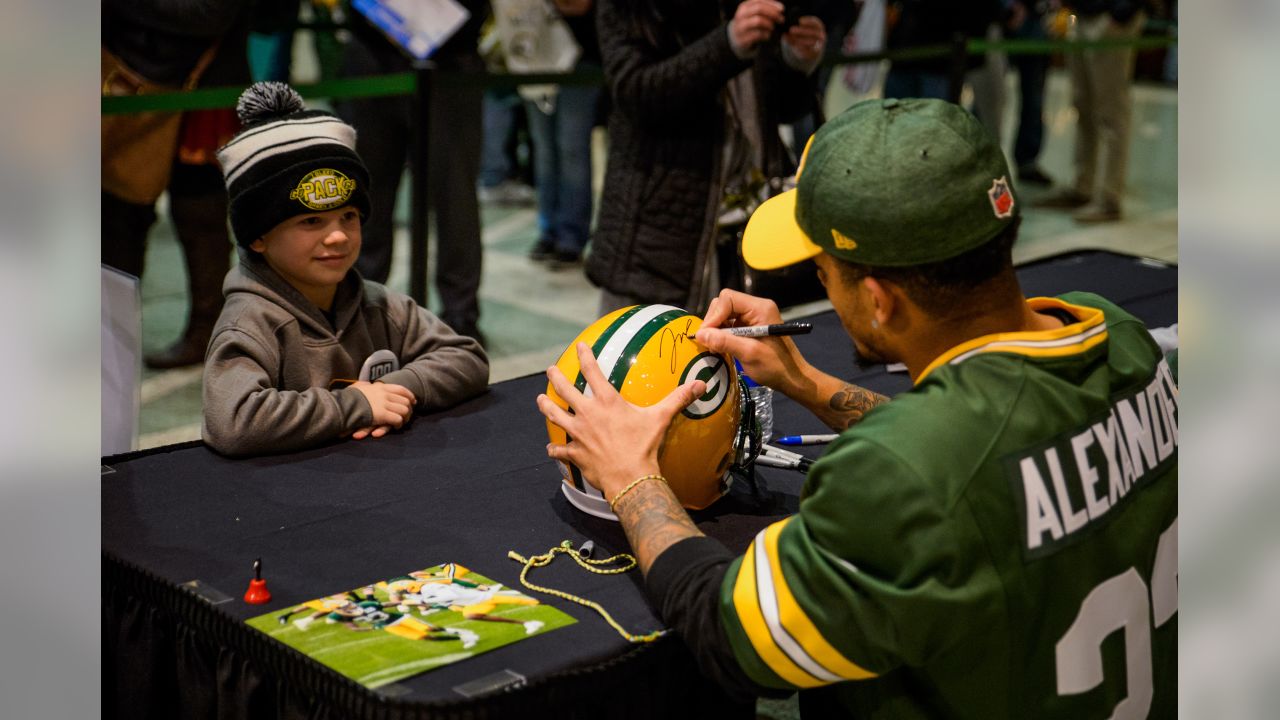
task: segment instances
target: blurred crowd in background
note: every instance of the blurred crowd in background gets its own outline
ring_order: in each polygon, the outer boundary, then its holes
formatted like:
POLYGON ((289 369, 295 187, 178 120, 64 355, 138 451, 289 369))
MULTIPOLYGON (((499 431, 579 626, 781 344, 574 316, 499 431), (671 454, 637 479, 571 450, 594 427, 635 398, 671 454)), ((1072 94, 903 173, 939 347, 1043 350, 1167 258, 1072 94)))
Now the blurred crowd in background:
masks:
MULTIPOLYGON (((1010 160, 1018 183, 1051 187, 1035 205, 1070 212, 1080 224, 1121 220, 1134 79, 1176 84, 1176 47, 1137 52, 1126 40, 1176 34, 1177 0, 755 0, 691 3, 674 0, 459 0, 469 17, 431 56, 440 73, 576 73, 577 81, 509 87, 477 82, 435 83, 428 102, 428 203, 439 316, 458 331, 481 340, 478 295, 482 259, 479 203, 536 206, 538 237, 528 249, 529 261, 563 272, 582 272, 601 291, 601 311, 637 302, 667 302, 700 312, 721 287, 736 287, 792 302, 821 296, 804 269, 772 277, 745 269, 737 254, 737 236, 754 206, 788 184, 809 135, 824 121, 822 98, 833 81, 869 97, 938 97, 964 103, 999 138, 1004 117, 1016 117, 1010 160), (1077 119, 1073 177, 1050 177, 1037 163, 1044 137, 1045 74, 1055 65, 1068 72, 1077 119), (1099 41, 1100 47, 1065 53, 990 51, 840 65, 836 56, 947 46, 974 39, 1099 41), (607 132, 604 184, 598 198, 592 190, 592 131, 599 126, 607 132)), ((139 82, 172 89, 245 85, 256 80, 297 81, 292 65, 298 51, 313 53, 320 81, 409 71, 409 57, 346 0, 103 0, 102 21, 104 92, 134 92, 139 82)), ((185 258, 190 301, 186 329, 173 344, 144 358, 154 370, 199 364, 222 304, 221 283, 233 260, 224 189, 213 152, 239 129, 233 108, 182 112, 171 145, 144 158, 159 173, 149 189, 116 184, 106 172, 119 151, 103 127, 102 263, 140 278, 161 192, 185 258)), ((332 108, 358 131, 360 152, 370 168, 374 210, 365 222, 359 272, 384 283, 393 265, 392 238, 415 125, 412 95, 333 99, 332 108)))

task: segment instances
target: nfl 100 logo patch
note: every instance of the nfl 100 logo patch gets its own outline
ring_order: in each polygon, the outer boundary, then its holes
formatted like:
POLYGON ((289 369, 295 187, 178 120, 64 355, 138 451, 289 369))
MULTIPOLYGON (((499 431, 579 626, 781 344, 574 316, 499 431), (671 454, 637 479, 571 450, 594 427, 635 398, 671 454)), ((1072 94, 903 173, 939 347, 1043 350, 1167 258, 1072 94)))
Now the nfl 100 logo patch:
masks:
POLYGON ((379 349, 370 355, 363 364, 359 376, 360 381, 373 382, 390 373, 399 369, 398 359, 394 353, 387 349, 379 349))

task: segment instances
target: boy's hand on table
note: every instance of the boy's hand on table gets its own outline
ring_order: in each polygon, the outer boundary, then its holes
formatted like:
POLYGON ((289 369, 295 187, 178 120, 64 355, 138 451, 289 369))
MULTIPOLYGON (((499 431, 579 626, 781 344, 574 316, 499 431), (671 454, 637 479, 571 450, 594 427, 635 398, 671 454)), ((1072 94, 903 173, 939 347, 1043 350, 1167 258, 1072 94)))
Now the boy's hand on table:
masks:
POLYGON ((359 381, 349 386, 363 394, 370 405, 373 418, 373 425, 359 430, 352 434, 353 439, 359 440, 369 436, 382 437, 392 429, 401 427, 411 419, 416 399, 413 393, 407 388, 399 385, 376 382, 359 381))

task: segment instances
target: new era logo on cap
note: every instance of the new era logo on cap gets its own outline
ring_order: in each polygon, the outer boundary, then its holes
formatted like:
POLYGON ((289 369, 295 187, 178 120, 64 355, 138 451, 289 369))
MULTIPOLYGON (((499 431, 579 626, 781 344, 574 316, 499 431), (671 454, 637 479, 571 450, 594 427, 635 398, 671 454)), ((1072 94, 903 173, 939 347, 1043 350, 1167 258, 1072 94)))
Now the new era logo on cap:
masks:
POLYGON ((832 228, 831 233, 836 248, 843 250, 852 250, 856 249, 857 245, 856 241, 849 237, 832 228))

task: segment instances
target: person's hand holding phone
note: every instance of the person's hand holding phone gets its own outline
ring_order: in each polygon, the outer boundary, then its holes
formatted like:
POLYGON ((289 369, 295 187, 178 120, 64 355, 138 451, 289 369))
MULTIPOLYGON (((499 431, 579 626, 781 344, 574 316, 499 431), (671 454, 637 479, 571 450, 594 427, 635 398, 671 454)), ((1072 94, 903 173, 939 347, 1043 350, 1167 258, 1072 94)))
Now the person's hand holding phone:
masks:
POLYGON ((825 51, 826 37, 825 28, 822 22, 818 17, 811 15, 802 15, 796 20, 795 24, 786 29, 782 39, 801 62, 810 63, 815 62, 821 58, 825 51))
POLYGON ((784 5, 776 0, 747 0, 738 6, 730 25, 730 37, 735 50, 749 53, 754 51, 758 45, 771 37, 775 28, 784 22, 784 5))

